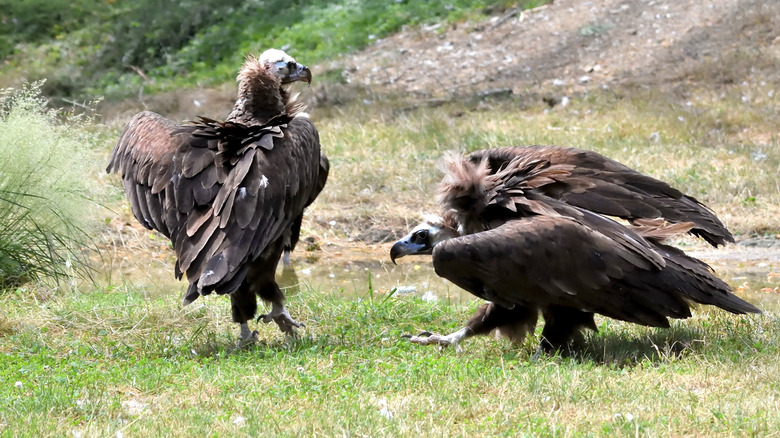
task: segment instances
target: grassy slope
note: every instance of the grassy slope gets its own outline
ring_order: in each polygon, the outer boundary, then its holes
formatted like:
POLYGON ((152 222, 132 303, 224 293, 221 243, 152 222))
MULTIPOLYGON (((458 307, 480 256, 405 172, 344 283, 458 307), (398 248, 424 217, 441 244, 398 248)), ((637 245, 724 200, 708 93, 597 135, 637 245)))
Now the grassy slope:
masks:
MULTIPOLYGON (((0 65, 0 86, 13 85, 20 76, 30 81, 47 78, 46 94, 77 101, 90 100, 95 97, 122 98, 135 95, 140 91, 151 93, 196 85, 215 85, 233 80, 237 66, 247 53, 256 53, 271 47, 282 48, 309 64, 362 48, 373 40, 399 30, 404 26, 481 16, 484 8, 500 9, 517 2, 505 0, 432 0, 428 1, 340 0, 291 1, 191 0, 116 2, 81 0, 75 2, 30 0, 0 1, 0 44, 0 58, 6 58, 0 65)), ((520 3, 530 7, 541 4, 546 0, 527 0, 520 3)))

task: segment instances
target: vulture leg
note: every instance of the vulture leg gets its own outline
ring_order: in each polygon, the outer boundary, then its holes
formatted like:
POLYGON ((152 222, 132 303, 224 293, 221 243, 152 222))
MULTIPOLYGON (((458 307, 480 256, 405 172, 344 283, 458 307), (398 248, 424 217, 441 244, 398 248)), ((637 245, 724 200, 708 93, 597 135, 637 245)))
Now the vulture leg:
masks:
POLYGON ((463 340, 476 335, 485 335, 495 330, 501 335, 516 343, 520 343, 526 335, 534 330, 539 312, 536 308, 517 305, 512 309, 508 309, 491 302, 487 302, 480 306, 472 317, 462 329, 445 336, 435 334, 428 332, 423 332, 416 336, 409 336, 410 342, 422 345, 437 344, 441 346, 455 345, 459 350, 458 344, 463 340))
POLYGON ((247 321, 253 318, 257 310, 257 301, 255 295, 250 289, 245 281, 234 293, 230 294, 232 315, 233 321, 240 324, 239 345, 242 345, 253 342, 257 339, 257 331, 250 331, 247 321))
POLYGON ((572 351, 573 344, 581 343, 583 339, 581 329, 586 328, 597 331, 592 312, 585 312, 573 308, 556 306, 550 306, 543 310, 543 316, 545 320, 545 324, 542 334, 542 339, 538 349, 533 358, 537 359, 542 352, 547 353, 554 353, 558 350, 563 355, 569 355, 572 351))
POLYGON ((296 218, 291 227, 285 234, 284 239, 284 244, 283 257, 282 259, 284 267, 288 267, 291 265, 290 254, 295 248, 299 239, 302 222, 303 213, 296 218))
POLYGON ((240 324, 240 331, 238 345, 240 347, 245 345, 252 344, 256 342, 258 337, 258 331, 251 331, 248 326, 246 322, 240 324))
POLYGON ((247 277, 247 281, 251 283, 253 289, 263 300, 272 304, 272 308, 270 313, 258 316, 257 321, 261 320, 265 323, 275 322, 283 333, 291 335, 295 334, 295 328, 305 326, 304 324, 292 319, 283 303, 285 298, 284 294, 279 287, 275 279, 275 272, 284 247, 283 239, 279 239, 264 251, 251 269, 247 277))
POLYGON ((406 337, 413 343, 421 345, 428 345, 435 344, 441 347, 453 345, 459 353, 461 350, 459 343, 463 340, 475 335, 468 327, 464 327, 459 330, 448 335, 439 335, 426 331, 422 332, 416 336, 408 335, 403 335, 406 337))

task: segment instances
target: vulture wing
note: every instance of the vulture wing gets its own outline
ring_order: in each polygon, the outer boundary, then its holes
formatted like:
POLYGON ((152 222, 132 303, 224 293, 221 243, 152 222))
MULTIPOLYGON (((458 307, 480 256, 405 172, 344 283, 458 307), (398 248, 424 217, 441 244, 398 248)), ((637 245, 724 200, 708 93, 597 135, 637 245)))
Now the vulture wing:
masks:
POLYGON ((153 113, 142 113, 130 122, 115 149, 109 170, 121 170, 125 187, 135 187, 130 198, 137 218, 136 205, 144 218, 148 209, 152 227, 171 237, 177 256, 176 273, 179 278, 186 272, 190 285, 185 297, 185 304, 214 290, 221 294, 230 293, 236 290, 246 276, 249 262, 254 260, 273 242, 289 231, 308 203, 312 202, 319 190, 320 166, 321 160, 318 134, 312 122, 306 116, 274 118, 266 125, 252 127, 233 122, 218 122, 203 118, 196 124, 178 126, 153 113))
POLYGON ((589 212, 583 212, 583 221, 563 216, 535 216, 509 221, 491 230, 446 240, 433 247, 433 263, 437 274, 478 296, 507 308, 516 306, 564 306, 645 325, 668 327, 667 317, 682 318, 690 316, 688 299, 714 304, 736 313, 752 311, 753 307, 729 293, 729 288, 700 265, 695 280, 681 272, 684 265, 692 262, 682 254, 674 254, 675 260, 668 261, 665 246, 660 254, 652 244, 619 224, 589 212), (721 289, 714 291, 705 290, 714 284, 721 289), (598 232, 594 226, 590 221, 598 221, 598 232))
MULTIPOLYGON (((308 207, 316 198, 323 189, 326 183, 329 172, 329 161, 325 155, 321 153, 320 158, 318 175, 316 188, 305 207, 308 207)), ((293 223, 289 231, 289 235, 285 237, 284 249, 286 253, 288 253, 294 250, 299 239, 300 232, 300 228, 302 224, 303 214, 300 214, 293 223)))
POLYGON ((638 172, 626 166, 592 151, 551 146, 527 146, 523 147, 507 147, 481 150, 468 154, 468 159, 476 163, 486 159, 492 173, 498 172, 514 160, 522 159, 525 163, 534 160, 549 161, 550 166, 569 167, 568 172, 550 179, 537 181, 534 186, 548 196, 562 200, 572 205, 602 214, 618 217, 631 221, 638 219, 649 219, 661 217, 672 223, 691 222, 695 225, 690 232, 715 246, 735 241, 733 236, 711 210, 694 198, 686 195, 661 181, 638 172))
POLYGON ((176 223, 176 211, 168 208, 169 201, 166 197, 170 191, 166 190, 173 175, 173 161, 175 153, 188 141, 173 133, 180 127, 176 123, 153 112, 146 111, 137 114, 127 123, 113 152, 107 172, 118 172, 122 176, 124 188, 129 200, 132 212, 138 221, 148 229, 156 229, 170 238, 176 223))

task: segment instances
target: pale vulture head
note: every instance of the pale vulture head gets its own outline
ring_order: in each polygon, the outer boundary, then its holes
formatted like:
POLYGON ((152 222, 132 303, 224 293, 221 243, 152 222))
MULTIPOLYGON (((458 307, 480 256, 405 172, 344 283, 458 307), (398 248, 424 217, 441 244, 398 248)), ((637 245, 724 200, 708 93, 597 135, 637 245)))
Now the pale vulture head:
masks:
POLYGON ((312 77, 311 71, 306 67, 298 63, 290 56, 283 51, 276 49, 268 49, 260 55, 257 61, 269 71, 275 74, 280 80, 282 84, 285 84, 297 81, 305 81, 310 84, 312 77))
POLYGON ((394 244, 391 249, 390 254, 391 260, 394 264, 396 259, 408 255, 418 255, 431 254, 435 245, 445 240, 458 236, 458 233, 451 227, 445 224, 445 221, 441 217, 433 215, 427 215, 422 222, 418 225, 408 234, 394 244))

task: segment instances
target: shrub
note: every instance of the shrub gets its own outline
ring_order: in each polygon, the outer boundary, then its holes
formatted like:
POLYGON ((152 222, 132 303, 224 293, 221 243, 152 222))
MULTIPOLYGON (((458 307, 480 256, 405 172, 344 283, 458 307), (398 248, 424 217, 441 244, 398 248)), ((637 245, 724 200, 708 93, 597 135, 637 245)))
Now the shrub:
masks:
POLYGON ((62 114, 46 109, 45 100, 40 97, 41 82, 16 90, 0 90, 0 288, 16 287, 27 282, 49 279, 59 280, 78 272, 83 272, 87 265, 83 250, 89 242, 88 227, 98 188, 93 170, 99 161, 92 158, 93 136, 78 125, 78 119, 69 122, 58 119, 62 114))

